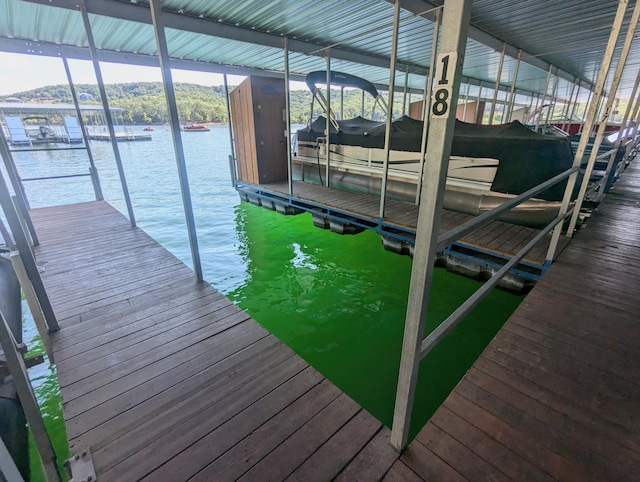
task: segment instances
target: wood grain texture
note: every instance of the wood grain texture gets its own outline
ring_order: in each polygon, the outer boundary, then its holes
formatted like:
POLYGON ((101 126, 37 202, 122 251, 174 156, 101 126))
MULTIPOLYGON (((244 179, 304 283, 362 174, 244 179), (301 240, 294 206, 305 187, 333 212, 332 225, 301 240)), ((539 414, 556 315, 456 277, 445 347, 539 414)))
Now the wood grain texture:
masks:
MULTIPOLYGON (((399 462, 427 480, 448 480, 459 474, 470 480, 600 480, 633 481, 640 472, 640 324, 640 207, 640 166, 632 163, 615 187, 518 308, 396 464, 390 474, 406 470, 399 462)), ((525 242, 525 229, 511 231, 512 237, 498 248, 516 249, 525 242)))
MULTIPOLYGON (((34 250, 62 330, 52 336, 63 403, 63 412, 72 453, 90 447, 99 479, 112 481, 153 480, 212 480, 302 478, 335 478, 370 444, 381 429, 380 423, 225 297, 205 283, 196 283, 192 271, 138 228, 131 228, 127 220, 104 201, 33 210, 31 214, 42 244, 34 250)), ((377 462, 380 476, 385 474, 397 456, 377 462)))

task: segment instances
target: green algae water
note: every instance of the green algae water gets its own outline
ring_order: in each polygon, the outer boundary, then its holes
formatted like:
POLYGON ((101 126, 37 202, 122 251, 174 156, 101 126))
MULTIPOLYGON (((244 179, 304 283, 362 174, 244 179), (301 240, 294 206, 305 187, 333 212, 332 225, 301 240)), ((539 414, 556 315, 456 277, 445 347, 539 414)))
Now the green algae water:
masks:
MULTIPOLYGON (((391 425, 400 358, 412 259, 384 250, 379 236, 370 230, 355 236, 343 236, 313 227, 310 214, 287 217, 246 203, 237 208, 237 224, 242 251, 248 262, 249 280, 242 286, 226 295, 387 426, 391 425)), ((422 361, 410 437, 415 435, 446 397, 520 302, 522 297, 494 289, 464 320, 461 324, 422 361)), ((431 293, 426 332, 430 332, 480 287, 481 283, 449 273, 443 269, 436 269, 431 293)))
MULTIPOLYGON (((369 231, 353 236, 343 236, 314 227, 310 215, 286 216, 242 202, 228 179, 229 137, 225 125, 205 133, 183 135, 204 277, 208 281, 386 425, 391 426, 411 269, 411 258, 384 251, 379 235, 369 231)), ((151 142, 121 143, 120 147, 138 225, 188 266, 192 266, 170 132, 158 125, 151 142)), ((522 297, 494 289, 421 363, 410 436, 417 433, 521 301, 522 297)), ((69 456, 54 366, 41 365, 30 370, 36 393, 60 461, 69 456)), ((426 330, 430 332, 482 284, 436 268, 432 289, 426 330)), ((24 178, 84 172, 88 165, 83 151, 16 153, 17 168, 24 178)), ((27 193, 33 207, 89 201, 94 197, 87 177, 28 184, 27 193)), ((110 143, 93 142, 92 147, 106 200, 126 214, 110 143)), ((26 314, 24 339, 32 349, 38 347, 37 333, 30 317, 26 314)), ((32 480, 43 480, 36 452, 32 444, 32 480)))

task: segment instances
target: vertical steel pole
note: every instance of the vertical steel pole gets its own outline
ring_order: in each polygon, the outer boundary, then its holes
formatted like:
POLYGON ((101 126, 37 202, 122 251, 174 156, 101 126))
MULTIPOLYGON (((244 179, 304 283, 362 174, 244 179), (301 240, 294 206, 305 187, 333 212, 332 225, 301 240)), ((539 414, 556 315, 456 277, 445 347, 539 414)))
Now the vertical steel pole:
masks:
POLYGON ((12 377, 20 402, 22 406, 37 449, 40 457, 46 482, 58 482, 62 480, 56 463, 57 457, 47 430, 32 386, 29 380, 27 369, 21 355, 18 351, 16 341, 3 314, 0 312, 0 340, 6 360, 6 364, 12 377))
POLYGON ((515 93, 517 82, 517 78, 518 76, 521 59, 522 50, 520 48, 517 55, 515 69, 511 88, 509 97, 507 113, 506 118, 502 121, 510 122, 512 117, 515 99, 515 93))
MULTIPOLYGON (((478 123, 478 118, 481 100, 482 94, 482 90, 483 86, 482 85, 482 81, 480 81, 479 84, 479 88, 476 106, 475 108, 474 119, 474 123, 478 123)), ((483 120, 481 117, 479 124, 482 124, 483 120)))
POLYGON ((540 110, 537 114, 535 126, 536 133, 538 130, 543 111, 550 80, 552 71, 552 67, 550 64, 549 68, 545 83, 544 94, 540 103, 540 107, 536 106, 536 111, 540 110))
POLYGON ((8 142, 2 129, 0 127, 0 144, 2 144, 2 156, 6 171, 12 186, 15 194, 21 197, 21 201, 30 210, 30 205, 23 185, 16 166, 15 161, 11 152, 8 142))
POLYGON ((234 143, 234 136, 231 115, 230 100, 228 84, 227 74, 223 72, 223 78, 225 94, 226 107, 227 111, 228 131, 229 135, 231 156, 230 165, 232 180, 233 187, 236 187, 237 181, 237 174, 236 159, 234 143))
MULTIPOLYGON (((590 90, 588 96, 585 106, 585 111, 582 116, 582 120, 579 126, 579 128, 577 134, 581 134, 583 132, 586 120, 586 116, 588 115, 588 109, 591 104, 591 102, 594 92, 593 90, 590 90)), ((598 107, 596 105, 595 108, 597 112, 598 107)), ((594 115, 595 117, 595 113, 594 111, 594 115)))
POLYGON ((98 202, 104 200, 98 173, 94 160, 89 142, 86 133, 85 126, 72 77, 66 57, 62 57, 63 64, 69 85, 78 121, 79 126, 81 130, 90 165, 90 170, 95 197, 98 202))
POLYGON ((330 49, 326 48, 326 79, 327 99, 326 128, 326 157, 325 178, 326 180, 325 185, 330 188, 330 134, 331 124, 330 120, 331 114, 331 66, 330 49))
POLYGON ((113 120, 108 101, 100 66, 97 56, 97 52, 89 18, 85 2, 85 0, 78 0, 78 6, 81 12, 96 78, 102 102, 107 125, 122 187, 130 222, 132 227, 136 227, 136 221, 129 193, 128 187, 116 136, 113 120))
POLYGON ((402 114, 406 116, 406 108, 407 94, 408 86, 409 70, 409 66, 407 65, 406 64, 405 69, 404 89, 403 92, 403 103, 402 114))
POLYGON ((640 70, 639 70, 635 80, 629 100, 624 115, 621 126, 621 134, 618 138, 615 144, 614 148, 617 149, 620 145, 623 140, 623 133, 626 139, 629 135, 629 130, 627 126, 632 109, 632 106, 636 97, 636 94, 640 85, 640 70))
POLYGON ((361 97, 361 116, 364 117, 365 98, 365 92, 366 91, 362 90, 361 97))
POLYGON ((552 112, 554 112, 557 101, 557 91, 559 83, 559 69, 556 69, 556 72, 554 82, 553 93, 551 97, 551 105, 547 112, 545 120, 545 126, 549 125, 550 120, 552 112))
POLYGON ((560 125, 561 130, 564 127, 565 121, 568 117, 572 102, 574 93, 576 88, 575 77, 573 82, 571 82, 571 87, 570 94, 568 100, 565 100, 565 105, 562 111, 562 122, 560 125))
POLYGON ((382 179, 380 195, 379 224, 383 222, 385 207, 387 182, 390 153, 391 130, 393 119, 393 112, 396 66, 399 27, 400 5, 400 0, 395 0, 394 5, 394 13, 391 56, 390 63, 390 72, 388 102, 388 109, 386 125, 384 150, 385 150, 383 166, 382 179))
POLYGON ((285 36, 283 41, 284 57, 284 64, 285 102, 285 123, 286 129, 285 134, 286 138, 287 152, 288 180, 288 192, 289 196, 293 196, 293 182, 292 178, 293 174, 293 168, 291 152, 291 139, 290 100, 289 77, 289 62, 288 41, 288 37, 285 36))
POLYGON ((500 85, 503 66, 506 49, 506 41, 503 45, 501 52, 496 80, 494 88, 494 93, 490 113, 489 120, 489 124, 492 125, 494 120, 495 108, 497 100, 498 93, 500 85))
POLYGON ((422 112, 423 128, 422 132, 420 162, 417 174, 417 180, 415 204, 419 204, 422 184, 424 175, 425 154, 426 150, 428 129, 430 116, 428 115, 430 111, 433 83, 436 67, 438 41, 442 15, 441 9, 437 9, 435 13, 431 51, 430 64, 429 70, 425 78, 425 96, 423 100, 422 112))
POLYGON ((196 229, 184 152, 180 130, 178 114, 166 39, 162 17, 161 0, 150 0, 151 15, 156 37, 160 64, 167 104, 169 120, 171 127, 180 185, 194 269, 197 281, 203 281, 203 277, 196 229))
POLYGON ((638 130, 638 126, 640 123, 640 94, 636 101, 631 118, 632 129, 631 138, 634 139, 638 130))
MULTIPOLYGON (((620 0, 611 30, 611 32, 602 61, 594 91, 594 96, 589 106, 583 130, 576 152, 573 165, 575 167, 580 166, 588 141, 590 131, 595 121, 599 103, 602 96, 607 76, 625 15, 627 4, 627 0, 620 0)), ((577 177, 577 173, 573 173, 568 179, 560 210, 560 215, 566 214, 567 212, 577 177)), ((553 261, 561 232, 562 226, 558 225, 553 232, 552 239, 549 246, 545 260, 549 263, 553 261)), ((584 177, 587 181, 589 176, 586 172, 584 177)), ((574 209, 574 213, 578 212, 578 205, 574 209)), ((597 152, 595 145, 593 151, 597 152)), ((566 234, 571 235, 571 230, 566 234)))
MULTIPOLYGON (((640 15, 640 2, 636 2, 628 28, 609 92, 600 124, 598 126, 596 137, 592 148, 579 192, 567 231, 567 237, 571 237, 576 225, 580 209, 582 205, 588 184, 605 131, 607 122, 610 114, 624 69, 635 31, 640 15)), ((610 158, 607 170, 608 171, 615 155, 610 158)))
POLYGON ((444 3, 443 20, 443 32, 436 76, 436 86, 429 130, 430 148, 427 154, 427 164, 430 174, 425 180, 418 220, 415 249, 411 277, 399 376, 391 436, 391 445, 399 450, 403 449, 407 442, 419 365, 433 271, 448 166, 453 134, 462 63, 465 50, 472 0, 449 0, 444 3))
POLYGON ((465 96, 465 103, 463 109, 463 113, 462 118, 463 116, 463 121, 466 122, 466 116, 468 104, 469 95, 470 91, 470 83, 468 78, 467 80, 467 86, 465 96))
MULTIPOLYGON (((564 122, 561 128, 564 131, 569 132, 572 120, 575 114, 577 108, 578 100, 581 88, 581 81, 579 78, 578 80, 576 92, 575 99, 571 98, 571 112, 567 114, 566 125, 564 122)), ((575 82, 574 85, 575 87, 575 82)))
POLYGON ((59 330, 59 326, 54 312, 40 275, 36 262, 34 258, 26 235, 22 228, 16 208, 13 203, 7 186, 1 172, 0 174, 0 206, 3 210, 16 245, 30 280, 38 299, 41 308, 51 332, 59 330))

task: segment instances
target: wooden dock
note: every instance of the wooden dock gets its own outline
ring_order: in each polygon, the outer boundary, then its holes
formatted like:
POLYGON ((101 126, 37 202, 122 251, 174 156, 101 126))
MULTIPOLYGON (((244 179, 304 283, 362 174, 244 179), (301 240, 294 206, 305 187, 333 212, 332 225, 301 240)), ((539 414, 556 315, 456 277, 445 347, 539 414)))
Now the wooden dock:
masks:
POLYGON ((71 453, 78 453, 89 446, 99 480, 110 481, 156 480, 161 481, 202 480, 333 479, 354 480, 354 474, 369 481, 383 476, 398 455, 388 445, 389 430, 207 283, 196 283, 193 272, 138 228, 131 228, 127 220, 105 201, 32 210, 32 215, 41 243, 35 250, 42 276, 61 327, 52 338, 71 453))
POLYGON ((387 475, 394 480, 488 480, 637 481, 640 470, 640 166, 633 162, 596 212, 534 288, 387 475))
POLYGON ((72 454, 90 446, 100 480, 333 480, 636 480, 640 469, 640 300, 637 295, 640 289, 640 166, 632 166, 615 189, 512 316, 471 369, 400 458, 388 443, 390 431, 209 285, 196 283, 192 271, 103 201, 35 210, 31 213, 42 244, 35 249, 45 283, 62 328, 52 337, 72 454))
MULTIPOLYGON (((367 228, 385 231, 389 235, 414 239, 418 216, 418 206, 413 203, 388 199, 385 208, 385 218, 382 226, 378 225, 380 198, 376 196, 335 189, 306 182, 294 181, 294 196, 293 205, 312 212, 327 213, 342 217, 367 228)), ((539 230, 533 228, 515 225, 499 221, 494 221, 462 238, 455 245, 475 251, 478 256, 493 256, 497 259, 508 260, 538 234, 539 230)), ((524 263, 543 268, 550 235, 539 242, 524 258, 524 263)), ((288 184, 284 182, 247 186, 247 190, 274 195, 284 200, 288 195, 288 184)), ((441 222, 441 234, 462 224, 474 216, 443 210, 441 222)), ((569 242, 564 238, 559 245, 559 252, 569 242)))

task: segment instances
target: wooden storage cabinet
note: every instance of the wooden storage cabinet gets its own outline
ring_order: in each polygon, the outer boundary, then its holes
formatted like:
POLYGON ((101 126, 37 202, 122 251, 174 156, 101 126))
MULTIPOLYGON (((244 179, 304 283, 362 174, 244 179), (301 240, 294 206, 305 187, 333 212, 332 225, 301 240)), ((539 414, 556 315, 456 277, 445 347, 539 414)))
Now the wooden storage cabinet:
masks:
POLYGON ((285 85, 283 79, 254 76, 250 76, 231 92, 230 98, 232 121, 236 150, 238 177, 240 181, 252 184, 262 184, 287 180, 287 152, 288 144, 285 138, 286 125, 284 120, 285 104, 285 85))

